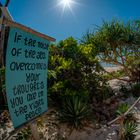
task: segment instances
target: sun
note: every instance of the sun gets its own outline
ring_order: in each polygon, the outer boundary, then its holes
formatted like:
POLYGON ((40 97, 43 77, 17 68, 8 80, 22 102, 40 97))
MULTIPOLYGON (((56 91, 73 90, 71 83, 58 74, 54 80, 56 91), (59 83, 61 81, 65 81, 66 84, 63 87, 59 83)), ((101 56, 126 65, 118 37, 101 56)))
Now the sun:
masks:
POLYGON ((71 0, 61 0, 61 2, 60 2, 63 6, 64 9, 69 8, 71 8, 73 1, 71 0))
POLYGON ((57 5, 56 6, 61 8, 62 11, 62 15, 67 11, 69 10, 74 16, 73 7, 78 4, 76 1, 77 0, 57 0, 57 5))

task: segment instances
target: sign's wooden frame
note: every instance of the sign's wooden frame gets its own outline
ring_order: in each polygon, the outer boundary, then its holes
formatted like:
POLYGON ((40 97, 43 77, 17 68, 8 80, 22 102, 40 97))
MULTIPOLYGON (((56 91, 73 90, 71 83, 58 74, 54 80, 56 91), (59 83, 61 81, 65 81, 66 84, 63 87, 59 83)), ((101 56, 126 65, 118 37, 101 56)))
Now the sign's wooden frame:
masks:
POLYGON ((21 29, 25 31, 33 34, 38 36, 39 37, 44 38, 42 39, 46 39, 50 41, 54 42, 57 40, 53 38, 44 34, 38 32, 30 28, 18 23, 8 20, 4 18, 3 19, 2 23, 5 25, 12 27, 20 28, 21 29))

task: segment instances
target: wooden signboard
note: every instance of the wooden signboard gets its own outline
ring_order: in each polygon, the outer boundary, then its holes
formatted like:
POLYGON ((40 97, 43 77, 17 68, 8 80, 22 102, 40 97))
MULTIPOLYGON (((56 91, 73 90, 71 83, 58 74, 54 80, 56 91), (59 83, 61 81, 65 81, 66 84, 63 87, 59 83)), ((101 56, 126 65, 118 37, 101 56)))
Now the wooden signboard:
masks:
POLYGON ((48 57, 48 48, 51 41, 55 41, 55 39, 37 32, 20 24, 18 24, 14 22, 6 20, 5 21, 4 19, 3 24, 10 27, 6 56, 6 88, 7 98, 9 110, 14 127, 17 128, 28 122, 33 119, 45 112, 46 112, 48 108, 47 103, 47 79, 48 57))

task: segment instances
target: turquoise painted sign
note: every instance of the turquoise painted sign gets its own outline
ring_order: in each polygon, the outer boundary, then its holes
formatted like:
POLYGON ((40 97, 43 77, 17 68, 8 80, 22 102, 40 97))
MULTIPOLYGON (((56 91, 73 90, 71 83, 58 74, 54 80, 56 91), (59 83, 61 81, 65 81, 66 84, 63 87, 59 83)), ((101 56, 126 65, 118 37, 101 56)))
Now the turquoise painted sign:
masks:
POLYGON ((18 28, 12 27, 10 29, 7 48, 6 59, 6 89, 8 105, 12 121, 15 128, 16 128, 36 117, 40 115, 44 112, 47 111, 48 106, 47 105, 47 77, 48 55, 48 51, 49 41, 45 39, 41 38, 36 35, 24 31, 18 28))

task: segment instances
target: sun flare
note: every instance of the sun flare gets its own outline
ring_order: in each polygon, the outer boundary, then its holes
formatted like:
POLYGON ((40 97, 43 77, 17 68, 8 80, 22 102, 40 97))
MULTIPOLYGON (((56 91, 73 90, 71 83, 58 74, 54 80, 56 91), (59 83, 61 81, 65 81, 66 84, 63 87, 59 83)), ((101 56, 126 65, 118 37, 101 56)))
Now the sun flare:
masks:
POLYGON ((64 14, 66 10, 68 11, 69 10, 74 16, 73 7, 78 4, 76 1, 77 0, 58 0, 57 5, 58 6, 62 9, 62 16, 64 14))
POLYGON ((58 1, 58 5, 60 5, 63 9, 64 12, 66 9, 72 10, 72 6, 74 3, 74 1, 72 0, 60 0, 58 1))

